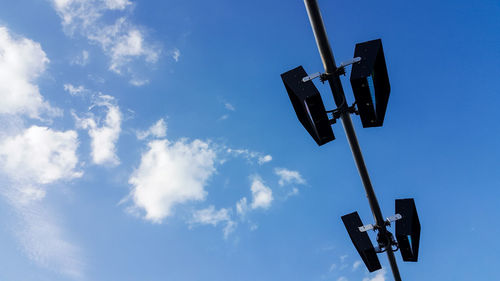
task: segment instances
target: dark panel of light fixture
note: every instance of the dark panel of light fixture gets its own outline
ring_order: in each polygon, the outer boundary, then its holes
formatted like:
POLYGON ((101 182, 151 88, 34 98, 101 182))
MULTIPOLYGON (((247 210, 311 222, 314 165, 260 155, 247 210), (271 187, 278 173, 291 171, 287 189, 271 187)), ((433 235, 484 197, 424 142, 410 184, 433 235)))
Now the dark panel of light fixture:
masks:
POLYGON ((330 141, 335 139, 326 111, 319 92, 312 81, 303 82, 302 79, 307 76, 307 74, 301 65, 296 68, 282 74, 280 74, 297 116, 299 120, 316 142, 318 145, 322 145, 330 141))
POLYGON ((355 49, 354 57, 361 57, 361 61, 353 65, 350 80, 352 88, 360 115, 363 127, 375 127, 382 126, 384 119, 390 92, 390 86, 384 54, 381 40, 378 39, 356 44, 355 49))
POLYGON ((372 272, 382 268, 374 248, 370 239, 366 232, 361 232, 359 229, 360 226, 363 226, 362 222, 357 212, 353 212, 353 213, 342 216, 342 220, 355 247, 366 266, 369 272, 372 272))
POLYGON ((395 212, 403 217, 396 221, 396 237, 403 260, 416 262, 418 260, 418 256, 420 233, 421 228, 415 204, 413 199, 397 199, 395 202, 395 212))

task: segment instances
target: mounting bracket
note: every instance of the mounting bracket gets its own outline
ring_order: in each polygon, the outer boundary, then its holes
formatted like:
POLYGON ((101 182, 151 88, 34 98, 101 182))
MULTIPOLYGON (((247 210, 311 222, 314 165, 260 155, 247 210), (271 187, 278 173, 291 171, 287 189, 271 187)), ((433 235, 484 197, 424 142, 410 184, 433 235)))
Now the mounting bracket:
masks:
MULTIPOLYGON (((386 217, 385 224, 387 226, 391 224, 391 222, 397 221, 403 217, 399 214, 396 214, 387 218, 386 217)), ((375 231, 378 227, 378 226, 371 224, 366 224, 368 225, 361 226, 358 228, 360 232, 365 232, 374 229, 375 231)))
POLYGON ((307 82, 312 80, 318 77, 320 77, 320 81, 323 83, 328 80, 329 77, 333 75, 339 76, 341 75, 345 75, 345 67, 361 61, 361 57, 357 57, 350 59, 341 63, 336 69, 334 73, 325 73, 317 72, 302 78, 302 82, 307 82))
POLYGON ((343 106, 343 107, 332 110, 326 111, 327 113, 331 113, 332 115, 332 119, 329 120, 330 124, 335 124, 337 119, 339 119, 342 114, 342 113, 347 112, 351 114, 353 113, 357 115, 359 115, 359 113, 356 107, 356 102, 355 102, 349 107, 343 106))

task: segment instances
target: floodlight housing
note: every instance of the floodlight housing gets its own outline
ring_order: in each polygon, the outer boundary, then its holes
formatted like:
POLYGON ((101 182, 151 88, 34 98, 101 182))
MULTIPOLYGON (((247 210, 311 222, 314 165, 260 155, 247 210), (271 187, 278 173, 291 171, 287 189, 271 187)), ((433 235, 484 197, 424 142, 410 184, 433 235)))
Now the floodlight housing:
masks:
POLYGON ((382 43, 381 39, 378 39, 356 44, 355 49, 354 57, 361 57, 361 61, 357 64, 353 64, 350 80, 353 92, 361 119, 364 128, 371 127, 377 127, 382 126, 384 119, 390 92, 390 86, 382 43))
POLYGON ((359 227, 363 226, 362 222, 357 212, 352 213, 348 214, 341 217, 343 222, 350 237, 352 242, 366 266, 369 272, 372 272, 382 268, 374 248, 370 239, 367 233, 359 231, 359 227))
POLYGON ((300 66, 282 74, 280 74, 298 119, 316 142, 320 146, 330 141, 335 139, 326 111, 319 92, 312 81, 303 82, 303 78, 307 76, 306 71, 300 66))
POLYGON ((418 256, 420 233, 421 228, 415 204, 413 199, 397 199, 395 202, 395 212, 403 217, 396 221, 396 237, 403 260, 415 262, 418 260, 418 256))

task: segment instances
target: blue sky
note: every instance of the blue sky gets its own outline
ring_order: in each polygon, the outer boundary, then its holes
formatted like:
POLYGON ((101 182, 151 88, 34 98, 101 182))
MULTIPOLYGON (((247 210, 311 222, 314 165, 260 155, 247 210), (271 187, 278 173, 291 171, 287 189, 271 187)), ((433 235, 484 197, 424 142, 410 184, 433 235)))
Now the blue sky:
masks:
MULTIPOLYGON (((337 139, 319 148, 297 121, 279 74, 302 64, 309 74, 323 70, 303 1, 225 1, 49 0, 2 1, 0 12, 0 242, 0 280, 295 280, 370 281, 393 280, 384 254, 379 256, 385 269, 369 274, 362 265, 339 217, 356 210, 367 224, 373 219, 340 123, 333 126, 337 139)), ((355 43, 382 38, 391 85, 391 94, 383 128, 362 129, 359 117, 352 116, 384 217, 394 214, 394 199, 415 198, 422 228, 419 263, 404 263, 396 252, 403 280, 493 280, 498 274, 500 259, 498 207, 500 199, 498 85, 500 58, 500 4, 496 1, 420 1, 415 1, 319 1, 337 63, 352 58, 355 43)), ((317 83, 328 110, 334 107, 328 87, 317 83)), ((354 101, 347 77, 342 78, 348 101, 354 101)))

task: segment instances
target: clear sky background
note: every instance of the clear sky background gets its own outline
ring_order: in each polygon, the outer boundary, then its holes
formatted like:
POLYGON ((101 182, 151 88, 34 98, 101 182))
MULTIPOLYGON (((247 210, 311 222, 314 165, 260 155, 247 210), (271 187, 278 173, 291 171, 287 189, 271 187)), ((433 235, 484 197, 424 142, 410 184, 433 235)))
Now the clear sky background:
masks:
MULTIPOLYGON (((357 280, 371 281, 392 280, 385 255, 378 255, 385 269, 369 274, 363 266, 339 217, 357 210, 365 223, 374 222, 341 125, 332 126, 338 139, 319 148, 297 120, 279 75, 301 64, 310 74, 323 70, 303 1, 243 1, 33 0, 1 0, 0 13, 0 281, 89 280, 93 281, 126 280, 336 281, 357 280)), ((383 127, 363 129, 357 115, 352 117, 384 217, 394 214, 394 199, 415 198, 422 228, 419 263, 404 263, 396 252, 403 280, 498 280, 500 260, 499 219, 500 185, 499 141, 500 9, 499 1, 324 1, 319 1, 337 63, 352 58, 355 43, 382 38, 392 90, 383 127)), ((328 110, 335 107, 327 86, 316 82, 328 110)), ((354 102, 347 77, 342 78, 348 101, 354 102)))

